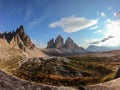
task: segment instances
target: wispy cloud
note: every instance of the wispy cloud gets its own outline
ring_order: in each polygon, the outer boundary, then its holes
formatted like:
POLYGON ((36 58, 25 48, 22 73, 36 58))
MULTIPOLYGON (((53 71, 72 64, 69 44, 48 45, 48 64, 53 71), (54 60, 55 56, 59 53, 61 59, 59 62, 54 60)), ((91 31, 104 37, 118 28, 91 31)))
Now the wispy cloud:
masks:
POLYGON ((105 35, 108 36, 112 36, 119 37, 120 35, 120 20, 117 20, 113 21, 109 19, 107 22, 108 22, 105 27, 106 31, 105 29, 105 35))
POLYGON ((49 23, 49 27, 53 28, 60 27, 64 29, 64 33, 65 32, 69 33, 78 31, 92 26, 96 24, 97 24, 98 20, 97 19, 93 20, 86 19, 85 17, 79 17, 73 16, 71 17, 62 17, 59 21, 53 22, 50 24, 49 23))
POLYGON ((37 47, 41 48, 45 48, 46 46, 47 45, 43 42, 39 40, 32 40, 32 41, 37 47))
POLYGON ((104 17, 107 15, 103 12, 101 12, 101 16, 104 17))
POLYGON ((32 28, 40 24, 44 19, 45 18, 38 18, 36 19, 35 19, 30 22, 29 23, 29 28, 32 28))
POLYGON ((30 19, 29 18, 32 13, 32 9, 28 8, 30 9, 27 9, 25 13, 24 20, 30 19))
POLYGON ((105 27, 104 26, 104 31, 102 32, 106 38, 100 40, 100 41, 93 42, 90 44, 96 44, 98 46, 103 46, 116 47, 120 46, 120 20, 113 21, 109 19, 110 20, 106 20, 105 27))
POLYGON ((104 39, 91 42, 90 44, 97 44, 106 42, 106 41, 111 39, 115 37, 113 36, 109 36, 105 38, 104 39))
POLYGON ((98 26, 96 25, 94 26, 89 29, 94 30, 98 29, 98 26))
POLYGON ((43 22, 44 22, 44 19, 45 21, 48 16, 48 14, 44 14, 43 16, 36 18, 35 19, 30 21, 29 24, 29 28, 33 28, 39 25, 43 22))

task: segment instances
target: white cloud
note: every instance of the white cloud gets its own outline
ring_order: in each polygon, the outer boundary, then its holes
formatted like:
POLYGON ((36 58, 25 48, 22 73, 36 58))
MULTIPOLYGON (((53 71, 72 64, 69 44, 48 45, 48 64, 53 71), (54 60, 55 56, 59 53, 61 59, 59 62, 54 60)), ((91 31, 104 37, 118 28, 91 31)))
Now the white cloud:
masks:
POLYGON ((85 39, 83 44, 79 44, 83 47, 86 48, 90 45, 91 42, 97 42, 101 40, 99 37, 99 39, 95 38, 97 39, 85 39))
POLYGON ((41 24, 47 17, 48 16, 43 16, 45 17, 40 17, 33 20, 29 22, 29 28, 32 28, 37 26, 41 24))
POLYGON ((116 38, 112 38, 104 42, 99 43, 98 46, 105 46, 112 47, 116 47, 120 46, 120 40, 119 42, 120 38, 120 37, 114 37, 116 38))
POLYGON ((120 12, 116 12, 112 14, 115 15, 113 16, 120 17, 120 12))
POLYGON ((108 22, 106 19, 105 31, 104 29, 104 34, 106 37, 111 36, 113 36, 113 38, 109 38, 111 39, 104 41, 106 42, 101 42, 96 45, 101 46, 106 46, 115 47, 120 46, 120 20, 113 21, 109 19, 108 22))
POLYGON ((103 31, 99 29, 100 30, 95 31, 94 34, 101 33, 103 31))
POLYGON ((98 29, 98 26, 96 25, 94 26, 89 29, 94 30, 98 29))
POLYGON ((101 12, 101 16, 104 17, 106 16, 104 12, 101 12))
POLYGON ((79 17, 73 16, 71 17, 64 17, 59 20, 59 21, 51 23, 50 25, 49 23, 49 27, 54 28, 59 27, 63 28, 65 32, 69 33, 78 31, 92 26, 96 24, 97 24, 98 20, 97 19, 93 20, 90 20, 83 17, 79 17))
POLYGON ((101 40, 101 38, 97 38, 95 39, 85 39, 85 42, 89 42, 89 43, 93 42, 97 42, 101 40))
POLYGON ((43 42, 39 40, 32 40, 32 41, 37 47, 41 48, 45 48, 46 46, 47 45, 43 42))
POLYGON ((28 9, 28 11, 27 9, 24 17, 24 20, 27 20, 30 16, 32 13, 32 9, 28 9))
POLYGON ((105 33, 106 36, 110 36, 119 37, 120 35, 120 20, 113 21, 109 20, 105 28, 106 28, 105 33))

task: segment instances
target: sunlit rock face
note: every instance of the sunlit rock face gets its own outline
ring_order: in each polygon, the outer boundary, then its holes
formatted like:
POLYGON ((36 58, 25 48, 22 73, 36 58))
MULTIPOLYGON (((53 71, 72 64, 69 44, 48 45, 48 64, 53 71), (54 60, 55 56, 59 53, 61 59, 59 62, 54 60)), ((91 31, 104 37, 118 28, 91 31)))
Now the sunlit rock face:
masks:
POLYGON ((29 36, 25 33, 24 28, 25 27, 21 26, 17 29, 16 29, 15 33, 14 31, 10 32, 5 32, 0 35, 0 37, 7 40, 9 44, 10 44, 14 47, 17 47, 25 51, 27 47, 29 49, 30 49, 36 46, 32 43, 32 42, 29 36))
POLYGON ((45 57, 46 55, 38 48, 33 44, 31 39, 30 38, 25 32, 24 27, 21 25, 20 27, 15 30, 17 31, 8 32, 0 33, 0 39, 5 40, 7 43, 8 44, 13 48, 15 49, 19 49, 21 52, 22 50, 22 52, 27 58, 32 57, 45 57))

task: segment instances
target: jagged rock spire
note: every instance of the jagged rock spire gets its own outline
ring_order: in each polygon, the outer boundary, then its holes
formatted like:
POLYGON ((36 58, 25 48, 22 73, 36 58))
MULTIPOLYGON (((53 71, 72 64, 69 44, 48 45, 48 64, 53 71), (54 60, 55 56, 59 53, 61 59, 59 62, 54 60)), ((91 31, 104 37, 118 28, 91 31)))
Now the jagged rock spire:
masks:
POLYGON ((64 47, 69 48, 74 48, 74 42, 73 41, 69 36, 65 42, 65 43, 64 47))
POLYGON ((56 38, 55 43, 55 47, 58 48, 62 48, 64 46, 63 37, 60 35, 56 38))
POLYGON ((36 46, 32 43, 32 42, 29 36, 25 33, 23 25, 22 24, 19 28, 18 27, 14 33, 14 31, 12 32, 6 32, 1 35, 2 37, 0 38, 3 38, 7 40, 9 44, 12 44, 12 46, 16 46, 23 50, 25 50, 25 48, 31 49, 32 48, 36 46))
POLYGON ((55 48, 54 39, 52 38, 47 44, 47 48, 55 48))
POLYGON ((65 43, 64 45, 64 40, 62 36, 60 35, 58 35, 58 36, 55 41, 54 43, 54 39, 52 39, 48 42, 47 47, 48 48, 78 48, 79 46, 75 43, 74 42, 69 36, 65 42, 65 43))

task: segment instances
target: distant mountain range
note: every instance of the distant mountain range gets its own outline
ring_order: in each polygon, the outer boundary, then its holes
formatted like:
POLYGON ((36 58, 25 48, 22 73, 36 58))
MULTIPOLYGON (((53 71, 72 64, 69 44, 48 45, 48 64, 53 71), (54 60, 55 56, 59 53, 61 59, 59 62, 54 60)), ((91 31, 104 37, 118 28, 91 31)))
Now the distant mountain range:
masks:
POLYGON ((86 50, 90 51, 91 52, 102 52, 115 50, 119 50, 120 48, 118 47, 111 47, 99 46, 92 45, 88 46, 86 50))

